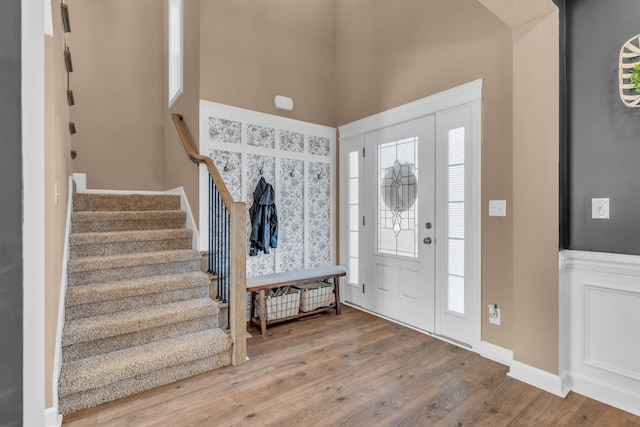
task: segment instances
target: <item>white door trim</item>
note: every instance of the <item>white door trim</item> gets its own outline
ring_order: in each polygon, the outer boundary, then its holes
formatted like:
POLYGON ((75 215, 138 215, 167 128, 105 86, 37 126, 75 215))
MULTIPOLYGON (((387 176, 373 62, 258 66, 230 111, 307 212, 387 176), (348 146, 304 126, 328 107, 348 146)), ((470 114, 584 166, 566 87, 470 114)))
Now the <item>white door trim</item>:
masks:
MULTIPOLYGON (((374 131, 395 124, 465 105, 471 105, 471 128, 470 155, 467 172, 471 178, 471 194, 469 199, 470 219, 470 225, 465 232, 465 239, 469 239, 470 270, 468 276, 471 292, 470 315, 473 320, 473 328, 471 348, 475 350, 480 347, 481 339, 481 205, 481 116, 482 80, 480 79, 386 111, 362 119, 339 127, 340 140, 352 140, 365 133, 374 131)), ((347 237, 347 230, 343 219, 340 230, 341 242, 347 237)), ((341 263, 348 262, 345 251, 341 251, 341 263)), ((341 156, 346 148, 340 143, 341 156)))

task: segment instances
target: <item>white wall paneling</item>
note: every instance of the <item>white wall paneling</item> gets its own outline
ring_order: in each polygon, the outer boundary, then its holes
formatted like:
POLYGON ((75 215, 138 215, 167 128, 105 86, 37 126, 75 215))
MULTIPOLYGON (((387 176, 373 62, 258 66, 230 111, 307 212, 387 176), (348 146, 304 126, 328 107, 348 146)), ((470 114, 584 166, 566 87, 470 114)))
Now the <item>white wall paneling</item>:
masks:
MULTIPOLYGON (((253 191, 261 176, 274 187, 279 221, 278 248, 269 253, 247 258, 247 276, 252 276, 296 269, 321 266, 335 263, 335 184, 336 130, 333 128, 201 100, 199 139, 200 154, 211 157, 235 200, 245 202, 248 210, 253 202, 253 191)), ((200 199, 207 201, 208 176, 201 167, 200 180, 200 199)), ((200 230, 208 229, 207 202, 200 204, 200 230)), ((208 250, 207 233, 201 233, 200 250, 208 250)), ((247 239, 249 237, 250 219, 248 215, 247 239)))
POLYGON ((565 323, 560 329, 565 332, 562 340, 569 345, 561 346, 561 357, 567 370, 572 390, 635 414, 640 415, 640 341, 637 337, 637 332, 640 328, 640 256, 574 251, 562 251, 561 256, 561 317, 565 323))

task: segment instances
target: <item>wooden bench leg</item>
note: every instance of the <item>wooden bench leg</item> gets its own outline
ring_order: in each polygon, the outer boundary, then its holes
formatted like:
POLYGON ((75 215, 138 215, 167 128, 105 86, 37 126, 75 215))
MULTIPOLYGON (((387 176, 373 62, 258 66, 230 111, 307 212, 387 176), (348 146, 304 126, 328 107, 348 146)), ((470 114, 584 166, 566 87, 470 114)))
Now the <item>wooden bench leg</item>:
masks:
POLYGON ((262 288, 259 292, 259 313, 261 333, 263 336, 266 332, 267 326, 267 316, 266 303, 265 290, 262 288))
POLYGON ((255 299, 256 293, 252 291, 250 293, 250 314, 249 319, 250 324, 254 324, 254 321, 253 321, 255 314, 255 299))
POLYGON ((340 300, 340 290, 339 292, 340 286, 340 282, 339 277, 335 277, 333 278, 334 286, 335 299, 336 309, 336 315, 340 315, 341 313, 340 300))

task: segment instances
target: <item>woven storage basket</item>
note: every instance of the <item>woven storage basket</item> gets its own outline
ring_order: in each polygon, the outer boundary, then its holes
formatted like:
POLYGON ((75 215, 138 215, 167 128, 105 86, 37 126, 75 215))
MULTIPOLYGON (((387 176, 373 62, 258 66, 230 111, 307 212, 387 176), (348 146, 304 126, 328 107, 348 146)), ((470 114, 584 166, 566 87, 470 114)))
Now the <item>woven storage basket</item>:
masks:
MULTIPOLYGON (((300 290, 291 286, 287 286, 266 291, 266 309, 267 313, 266 318, 267 321, 275 320, 297 315, 299 311, 300 303, 300 290)), ((256 294, 256 308, 259 310, 258 296, 256 294)))
POLYGON ((314 283, 295 285, 293 286, 301 290, 300 303, 300 311, 305 312, 309 312, 321 307, 327 307, 334 301, 333 284, 322 282, 314 282, 314 283))

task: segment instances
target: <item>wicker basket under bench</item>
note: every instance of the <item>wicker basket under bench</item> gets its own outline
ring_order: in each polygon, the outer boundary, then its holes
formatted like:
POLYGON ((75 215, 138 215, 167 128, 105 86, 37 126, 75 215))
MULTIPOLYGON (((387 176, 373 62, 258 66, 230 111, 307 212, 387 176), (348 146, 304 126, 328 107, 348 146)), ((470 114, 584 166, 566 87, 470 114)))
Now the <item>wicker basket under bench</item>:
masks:
POLYGON ((339 277, 346 276, 347 270, 341 266, 329 266, 316 268, 291 271, 247 278, 247 292, 251 292, 250 304, 251 322, 260 327, 261 334, 265 334, 268 325, 332 310, 336 310, 336 315, 340 315, 339 292, 339 277), (330 305, 303 312, 298 310, 300 303, 299 296, 293 294, 301 291, 325 293, 324 285, 319 285, 317 290, 313 289, 296 289, 295 285, 303 285, 315 282, 323 282, 332 284, 334 296, 330 305), (268 304, 267 290, 283 289, 270 298, 281 298, 286 305, 283 310, 278 312, 268 304), (289 306, 293 303, 298 305, 294 310, 289 306), (272 318, 267 320, 267 312, 272 318), (254 316, 258 308, 258 317, 254 316), (288 290, 286 287, 294 288, 288 290))

